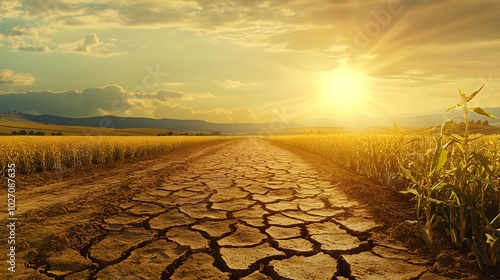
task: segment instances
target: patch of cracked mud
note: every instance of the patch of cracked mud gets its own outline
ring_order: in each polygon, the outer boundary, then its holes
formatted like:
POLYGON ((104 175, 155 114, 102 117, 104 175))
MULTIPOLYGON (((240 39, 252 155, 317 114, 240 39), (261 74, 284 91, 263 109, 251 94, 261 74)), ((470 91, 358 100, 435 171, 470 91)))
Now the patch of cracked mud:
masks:
POLYGON ((81 252, 67 249, 46 260, 46 275, 58 279, 415 279, 424 274, 426 270, 425 265, 406 253, 404 248, 377 245, 371 238, 370 230, 380 225, 365 215, 357 216, 352 214, 366 211, 357 203, 349 199, 338 190, 341 186, 335 186, 322 177, 309 165, 293 154, 259 139, 247 139, 214 154, 202 158, 187 166, 182 173, 166 177, 157 187, 135 196, 118 206, 122 211, 104 218, 101 225, 105 234, 92 240, 81 252))

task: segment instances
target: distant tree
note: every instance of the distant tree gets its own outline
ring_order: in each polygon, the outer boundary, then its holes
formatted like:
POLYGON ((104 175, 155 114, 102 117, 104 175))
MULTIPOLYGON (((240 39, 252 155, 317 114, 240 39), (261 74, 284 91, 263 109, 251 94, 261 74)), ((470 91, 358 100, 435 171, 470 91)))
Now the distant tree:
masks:
POLYGON ((30 135, 34 135, 35 134, 34 131, 30 131, 29 134, 30 135))
POLYGON ((45 134, 45 132, 44 132, 39 131, 35 133, 35 135, 42 136, 46 135, 45 134))
POLYGON ((52 131, 51 136, 55 136, 56 134, 57 133, 53 132, 52 131))
POLYGON ((27 130, 20 130, 18 133, 18 135, 27 135, 29 134, 25 131, 27 130))
POLYGON ((165 135, 171 136, 174 134, 172 133, 174 132, 170 131, 165 135))
POLYGON ((62 136, 63 135, 62 132, 58 132, 57 134, 58 136, 62 136))
POLYGON ((14 135, 18 135, 18 132, 16 131, 12 131, 11 134, 14 135))
POLYGON ((480 125, 481 125, 481 121, 479 120, 478 119, 475 123, 475 124, 480 125))
POLYGON ((486 120, 481 124, 484 126, 489 126, 489 124, 488 120, 486 120))

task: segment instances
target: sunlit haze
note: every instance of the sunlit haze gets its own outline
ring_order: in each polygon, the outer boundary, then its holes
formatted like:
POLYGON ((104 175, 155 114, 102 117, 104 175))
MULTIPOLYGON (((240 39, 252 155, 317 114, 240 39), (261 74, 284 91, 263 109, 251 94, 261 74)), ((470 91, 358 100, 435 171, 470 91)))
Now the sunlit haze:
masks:
POLYGON ((314 1, 310 0, 270 1, 227 0, 189 1, 158 0, 144 1, 3 0, 0 4, 0 112, 9 111, 77 117, 107 115, 206 120, 212 122, 266 122, 275 119, 277 113, 293 120, 350 118, 364 116, 424 113, 446 108, 458 101, 458 87, 470 92, 486 83, 484 91, 472 104, 487 107, 500 106, 500 33, 499 1, 396 1, 392 0, 360 1, 314 1))

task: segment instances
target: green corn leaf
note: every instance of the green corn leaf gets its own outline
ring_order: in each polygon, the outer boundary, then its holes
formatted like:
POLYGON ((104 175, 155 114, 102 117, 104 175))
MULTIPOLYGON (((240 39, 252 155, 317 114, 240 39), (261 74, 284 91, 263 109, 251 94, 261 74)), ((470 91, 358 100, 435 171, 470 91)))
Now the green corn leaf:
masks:
POLYGON ((471 108, 468 110, 473 111, 477 114, 491 118, 497 118, 497 117, 493 115, 488 113, 483 109, 479 107, 474 107, 476 108, 471 108))
POLYGON ((418 197, 420 196, 420 195, 417 190, 413 189, 408 189, 400 191, 399 190, 400 193, 405 194, 412 194, 418 197))
POLYGON ((432 191, 438 191, 445 187, 451 186, 449 184, 442 181, 441 181, 437 183, 433 186, 431 188, 432 191))
POLYGON ((437 148, 433 149, 433 153, 430 167, 429 168, 429 176, 434 176, 432 175, 436 172, 438 172, 438 168, 440 156, 442 151, 443 151, 441 147, 440 140, 438 139, 436 139, 436 147, 437 148))
POLYGON ((472 100, 481 90, 484 86, 486 84, 483 84, 478 90, 473 93, 468 97, 466 97, 466 102, 468 102, 472 100))
POLYGON ((471 157, 479 161, 480 163, 491 176, 493 176, 493 167, 487 158, 482 155, 482 154, 477 153, 473 153, 472 152, 471 157))
POLYGON ((459 142, 464 142, 464 137, 459 134, 453 134, 451 135, 452 139, 454 139, 459 142))
POLYGON ((426 198, 428 202, 433 203, 440 205, 446 204, 446 202, 444 201, 432 198, 426 198))
POLYGON ((462 105, 458 103, 448 108, 445 112, 445 113, 450 111, 462 105))
POLYGON ((417 181, 416 180, 409 170, 400 165, 400 168, 404 176, 412 182, 412 183, 417 184, 417 181))
POLYGON ((443 149, 448 149, 451 145, 455 145, 463 154, 464 150, 463 145, 462 146, 461 142, 456 139, 453 139, 444 144, 443 149))
POLYGON ((437 156, 437 161, 435 161, 435 165, 434 172, 439 172, 439 170, 443 167, 447 160, 448 151, 446 150, 441 150, 438 157, 437 156))

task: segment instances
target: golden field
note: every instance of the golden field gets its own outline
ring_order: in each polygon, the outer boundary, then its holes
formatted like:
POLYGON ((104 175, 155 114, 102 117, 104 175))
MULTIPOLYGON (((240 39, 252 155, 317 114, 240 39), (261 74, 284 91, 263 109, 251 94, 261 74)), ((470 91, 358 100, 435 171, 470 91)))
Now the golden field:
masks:
POLYGON ((416 220, 408 221, 401 225, 417 226, 423 240, 432 248, 434 232, 437 227, 444 228, 455 246, 469 249, 475 256, 480 266, 495 266, 500 260, 500 136, 468 135, 470 134, 424 133, 420 135, 409 135, 398 131, 391 134, 346 134, 282 136, 271 137, 270 140, 302 149, 318 154, 344 167, 403 193, 413 195, 416 205, 416 220))
POLYGON ((15 163, 17 172, 24 173, 40 172, 65 168, 104 163, 130 158, 134 158, 146 155, 164 153, 180 148, 202 143, 228 140, 228 137, 206 136, 202 137, 188 136, 163 137, 151 136, 129 136, 125 137, 117 136, 48 136, 41 137, 37 136, 15 136, 13 137, 2 137, 0 143, 0 166, 4 171, 8 163, 15 163))

